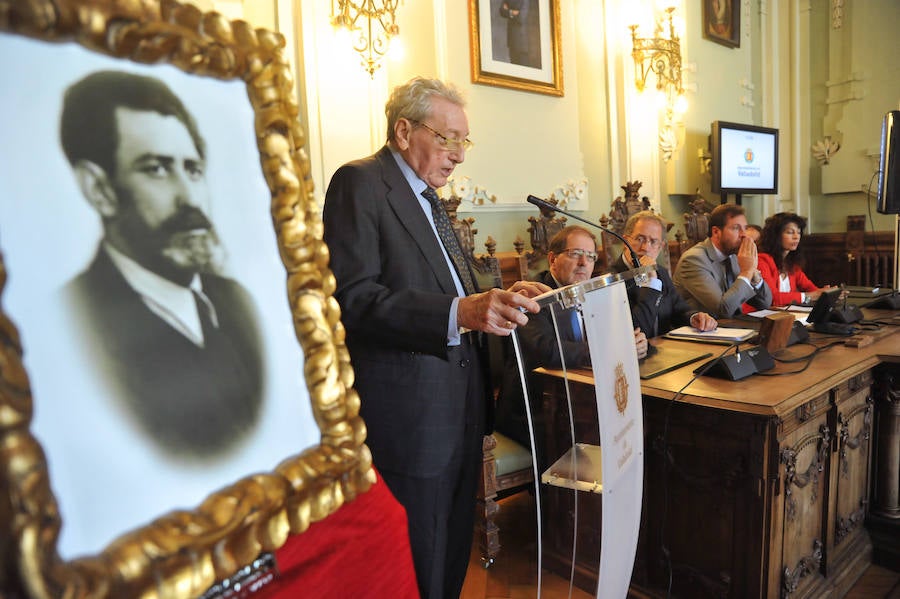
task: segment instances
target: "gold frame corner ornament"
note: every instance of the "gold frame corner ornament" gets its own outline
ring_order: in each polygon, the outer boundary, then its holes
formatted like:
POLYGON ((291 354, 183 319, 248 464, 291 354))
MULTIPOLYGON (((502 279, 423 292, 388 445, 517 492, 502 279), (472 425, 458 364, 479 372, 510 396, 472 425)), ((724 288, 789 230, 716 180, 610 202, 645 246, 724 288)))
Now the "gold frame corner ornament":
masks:
MULTIPOLYGON (((332 297, 336 281, 328 268, 328 250, 322 238, 321 216, 314 195, 292 76, 283 51, 285 39, 279 34, 171 0, 0 0, 0 34, 20 35, 49 42, 74 42, 94 52, 145 64, 168 63, 188 73, 244 81, 253 111, 261 170, 271 193, 270 212, 287 278, 287 293, 296 336, 303 351, 305 380, 320 436, 320 443, 282 461, 272 471, 246 477, 209 495, 196 509, 173 511, 140 528, 119 537, 98 555, 63 561, 56 548, 62 522, 42 446, 32 433, 33 400, 18 330, 5 312, 0 311, 0 533, 0 562, 13 565, 0 574, 0 590, 11 588, 33 598, 70 597, 195 597, 266 552, 282 547, 290 535, 301 533, 374 484, 375 478, 356 392, 337 301, 332 297)), ((0 260, 0 292, 7 285, 7 266, 0 260)))

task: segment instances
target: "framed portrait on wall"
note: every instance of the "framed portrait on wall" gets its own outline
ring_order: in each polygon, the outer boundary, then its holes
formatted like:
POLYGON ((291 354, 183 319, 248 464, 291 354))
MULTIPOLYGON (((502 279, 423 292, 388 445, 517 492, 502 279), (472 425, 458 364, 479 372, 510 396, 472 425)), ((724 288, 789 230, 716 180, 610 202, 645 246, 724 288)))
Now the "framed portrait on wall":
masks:
POLYGON ((0 2, 0 77, 13 84, 0 98, 0 125, 5 142, 0 154, 0 337, 4 353, 0 378, 0 561, 11 565, 27 596, 147 596, 196 597, 334 511, 374 482, 342 331, 307 162, 293 86, 280 35, 170 0, 135 4, 92 0, 62 0, 7 4, 0 2))
POLYGON ((469 0, 470 52, 472 81, 475 83, 558 96, 564 95, 562 76, 560 14, 560 0, 469 0))
POLYGON ((735 48, 740 46, 740 0, 703 0, 703 9, 702 14, 704 38, 722 45, 735 48))

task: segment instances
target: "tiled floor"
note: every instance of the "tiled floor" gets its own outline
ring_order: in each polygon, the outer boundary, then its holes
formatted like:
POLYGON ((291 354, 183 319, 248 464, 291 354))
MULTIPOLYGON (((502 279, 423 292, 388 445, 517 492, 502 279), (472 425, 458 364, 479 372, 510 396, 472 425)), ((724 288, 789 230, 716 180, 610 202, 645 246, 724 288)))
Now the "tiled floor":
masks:
MULTIPOLYGON (((502 500, 498 523, 501 529, 501 543, 503 547, 496 563, 487 569, 482 567, 477 543, 473 543, 473 550, 461 599, 523 599, 536 597, 535 541, 532 527, 516 524, 533 521, 533 498, 525 492, 502 500)), ((900 573, 877 566, 871 566, 849 592, 844 599, 900 599, 900 573)), ((568 598, 570 589, 568 581, 548 573, 543 575, 541 597, 545 599, 568 598)), ((591 595, 573 586, 571 599, 590 599, 591 595)))

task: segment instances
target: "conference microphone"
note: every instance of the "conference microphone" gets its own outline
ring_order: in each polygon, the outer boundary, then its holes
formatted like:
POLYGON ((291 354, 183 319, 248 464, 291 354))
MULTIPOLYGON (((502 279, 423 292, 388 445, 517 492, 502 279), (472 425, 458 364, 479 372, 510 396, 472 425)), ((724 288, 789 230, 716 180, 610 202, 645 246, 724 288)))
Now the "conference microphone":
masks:
POLYGON ((629 252, 635 269, 641 267, 638 254, 622 236, 616 232, 591 221, 575 215, 564 210, 547 201, 529 194, 526 201, 540 208, 557 212, 566 216, 580 221, 595 227, 617 238, 625 245, 629 252))

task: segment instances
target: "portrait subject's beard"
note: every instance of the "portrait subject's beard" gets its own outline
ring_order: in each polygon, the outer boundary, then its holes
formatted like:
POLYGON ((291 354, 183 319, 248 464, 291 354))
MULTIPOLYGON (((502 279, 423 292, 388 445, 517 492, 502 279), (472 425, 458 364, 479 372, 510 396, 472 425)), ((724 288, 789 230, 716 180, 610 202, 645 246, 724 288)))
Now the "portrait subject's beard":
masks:
POLYGON ((224 257, 224 251, 212 224, 202 211, 192 206, 185 206, 154 229, 150 228, 137 213, 130 211, 117 220, 116 226, 121 238, 130 250, 129 254, 146 268, 179 284, 187 284, 195 274, 219 274, 224 257))

